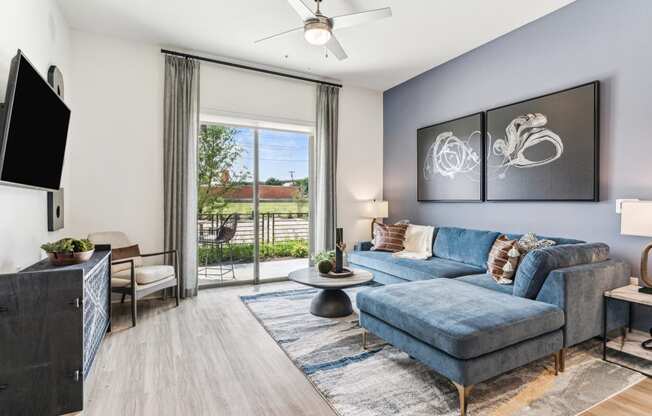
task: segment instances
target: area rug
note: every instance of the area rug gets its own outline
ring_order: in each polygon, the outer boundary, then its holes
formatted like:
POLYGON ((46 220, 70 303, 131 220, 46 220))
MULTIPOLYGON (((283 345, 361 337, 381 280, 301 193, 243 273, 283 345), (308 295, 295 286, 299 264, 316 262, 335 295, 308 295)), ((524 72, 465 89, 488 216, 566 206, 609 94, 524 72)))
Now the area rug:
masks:
MULTIPOLYGON (((446 379, 392 346, 384 346, 365 351, 361 346, 362 329, 357 324, 357 313, 345 318, 333 319, 316 317, 309 313, 310 301, 317 291, 313 289, 297 289, 240 297, 251 312, 338 414, 342 416, 429 415, 459 415, 458 396, 454 386, 446 379)), ((565 373, 555 376, 552 358, 537 361, 476 386, 470 397, 468 414, 502 416, 510 415, 573 416, 644 379, 639 373, 602 361, 600 354, 600 341, 590 341, 568 351, 565 373)), ((358 290, 374 290, 367 287, 346 290, 353 301, 358 290)), ((371 345, 382 341, 370 337, 371 345)))

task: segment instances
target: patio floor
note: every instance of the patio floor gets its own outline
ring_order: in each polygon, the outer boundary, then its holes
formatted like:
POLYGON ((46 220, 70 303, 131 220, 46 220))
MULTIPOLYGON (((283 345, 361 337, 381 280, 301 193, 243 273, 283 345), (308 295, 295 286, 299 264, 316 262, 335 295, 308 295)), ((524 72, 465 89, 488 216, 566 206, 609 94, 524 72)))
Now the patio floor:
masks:
MULTIPOLYGON (((291 259, 269 260, 260 263, 260 280, 276 279, 286 277, 289 272, 303 268, 308 267, 308 258, 299 259, 293 258, 291 259)), ((253 281, 253 263, 236 263, 234 266, 236 281, 253 281)), ((221 283, 219 276, 205 277, 206 267, 201 266, 198 270, 199 282, 200 286, 205 285, 212 285, 221 283)), ((219 270, 219 265, 208 265, 208 273, 217 273, 219 270)), ((232 277, 230 273, 224 276, 224 282, 232 281, 232 277)), ((224 263, 223 270, 227 269, 228 265, 224 263)))

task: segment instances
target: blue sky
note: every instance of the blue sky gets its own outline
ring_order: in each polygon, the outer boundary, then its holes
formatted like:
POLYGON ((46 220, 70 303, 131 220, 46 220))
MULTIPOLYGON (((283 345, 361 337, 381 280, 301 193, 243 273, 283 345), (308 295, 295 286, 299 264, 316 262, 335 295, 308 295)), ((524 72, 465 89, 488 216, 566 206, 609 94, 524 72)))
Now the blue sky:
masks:
MULTIPOLYGON (((268 130, 260 130, 259 140, 260 144, 260 170, 259 177, 262 182, 271 177, 284 180, 290 180, 290 171, 293 170, 295 179, 308 177, 309 140, 308 135, 304 133, 284 132, 268 130)), ((245 151, 241 166, 245 166, 253 175, 253 129, 237 129, 236 139, 245 151)))

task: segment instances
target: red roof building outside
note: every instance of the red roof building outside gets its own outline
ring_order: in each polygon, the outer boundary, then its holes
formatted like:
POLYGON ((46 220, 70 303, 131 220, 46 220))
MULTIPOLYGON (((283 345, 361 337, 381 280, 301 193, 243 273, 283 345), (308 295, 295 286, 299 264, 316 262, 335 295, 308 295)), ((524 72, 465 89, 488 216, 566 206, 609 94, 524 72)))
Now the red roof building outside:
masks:
MULTIPOLYGON (((300 189, 295 186, 287 186, 269 185, 261 184, 259 187, 260 200, 291 201, 294 197, 300 193, 300 189)), ((230 190, 225 194, 221 196, 227 200, 252 200, 253 196, 253 190, 252 185, 243 185, 245 186, 236 187, 230 190)), ((215 193, 222 194, 221 187, 215 187, 212 192, 215 193)))

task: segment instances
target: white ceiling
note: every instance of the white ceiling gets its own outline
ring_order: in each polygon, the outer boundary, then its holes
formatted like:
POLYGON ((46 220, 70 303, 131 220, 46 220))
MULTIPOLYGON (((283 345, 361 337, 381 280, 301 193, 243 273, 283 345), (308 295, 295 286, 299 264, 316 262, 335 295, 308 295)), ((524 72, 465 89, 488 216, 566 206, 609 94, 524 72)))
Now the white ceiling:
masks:
MULTIPOLYGON (((259 44, 253 44, 256 39, 302 25, 301 20, 285 0, 58 0, 70 25, 79 30, 118 36, 260 64, 340 80, 345 84, 385 90, 564 6, 574 0, 323 0, 322 10, 328 17, 390 6, 393 11, 393 17, 357 27, 343 29, 335 32, 350 58, 340 62, 333 56, 325 58, 324 49, 306 44, 301 32, 259 44)), ((303 0, 306 5, 313 7, 314 1, 303 0)))

